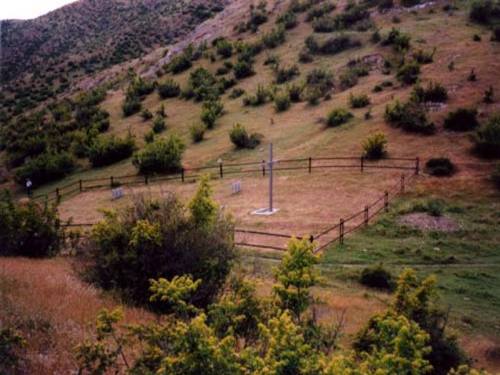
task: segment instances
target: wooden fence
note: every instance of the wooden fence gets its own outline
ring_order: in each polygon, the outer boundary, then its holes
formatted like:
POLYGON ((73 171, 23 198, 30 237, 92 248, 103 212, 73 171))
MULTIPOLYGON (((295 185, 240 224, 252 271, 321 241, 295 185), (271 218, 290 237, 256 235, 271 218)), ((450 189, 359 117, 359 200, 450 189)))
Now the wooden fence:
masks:
MULTIPOLYGON (((390 158, 374 161, 360 157, 323 157, 311 158, 279 160, 277 166, 273 167, 273 172, 306 170, 310 175, 314 170, 329 169, 354 169, 361 172, 374 169, 390 169, 403 171, 398 182, 393 188, 386 191, 375 201, 367 205, 361 210, 346 218, 342 218, 336 223, 315 234, 311 234, 309 239, 316 242, 318 246, 315 251, 319 252, 337 242, 343 245, 346 235, 368 224, 371 219, 382 211, 387 211, 391 200, 405 191, 412 178, 420 173, 420 158, 390 158)), ((268 171, 266 161, 235 164, 220 164, 216 166, 211 166, 195 168, 184 168, 176 174, 149 176, 132 175, 95 179, 83 179, 62 187, 56 188, 53 192, 33 197, 33 199, 49 203, 53 202, 60 203, 64 198, 76 195, 89 190, 104 188, 114 188, 120 186, 145 185, 157 182, 170 181, 192 182, 204 174, 209 173, 214 177, 223 178, 236 175, 265 176, 268 171)), ((292 237, 303 238, 286 233, 277 233, 241 228, 235 228, 235 244, 238 246, 269 250, 286 251, 286 244, 292 237)), ((65 224, 66 228, 85 227, 89 228, 95 223, 85 223, 75 224, 65 224)))

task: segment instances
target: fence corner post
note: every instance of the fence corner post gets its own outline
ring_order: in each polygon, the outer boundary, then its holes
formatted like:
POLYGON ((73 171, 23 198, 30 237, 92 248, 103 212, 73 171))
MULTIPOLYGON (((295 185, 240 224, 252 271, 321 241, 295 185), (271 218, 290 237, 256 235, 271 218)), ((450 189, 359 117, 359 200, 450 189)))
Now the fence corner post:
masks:
POLYGON ((184 182, 185 180, 185 170, 183 167, 181 170, 181 181, 184 182))
POLYGON ((81 179, 79 181, 79 191, 82 192, 83 191, 83 187, 82 183, 83 183, 81 179))
POLYGON ((219 169, 220 177, 222 180, 223 176, 223 163, 219 163, 219 169))
POLYGON ((110 178, 110 187, 113 188, 114 184, 114 178, 112 175, 110 178))
POLYGON ((61 199, 60 191, 59 188, 56 188, 56 199, 57 203, 60 203, 61 199))
POLYGON ((405 193, 405 176, 403 173, 401 176, 401 193, 405 193))
POLYGON ((419 175, 420 171, 420 158, 418 157, 416 157, 415 164, 416 162, 415 167, 415 175, 419 175))
POLYGON ((385 191, 384 196, 384 204, 385 212, 388 212, 389 204, 389 195, 388 191, 385 191))
POLYGON ((265 164, 265 160, 262 160, 262 175, 265 176, 266 172, 265 164))
POLYGON ((309 157, 308 162, 308 171, 310 175, 312 172, 312 157, 309 157))
POLYGON ((365 206, 364 213, 364 222, 365 226, 367 226, 369 222, 369 207, 367 206, 365 206))
POLYGON ((362 173, 364 170, 364 157, 363 154, 360 158, 360 167, 362 173))
POLYGON ((144 179, 145 184, 148 185, 149 179, 147 174, 145 174, 144 179))

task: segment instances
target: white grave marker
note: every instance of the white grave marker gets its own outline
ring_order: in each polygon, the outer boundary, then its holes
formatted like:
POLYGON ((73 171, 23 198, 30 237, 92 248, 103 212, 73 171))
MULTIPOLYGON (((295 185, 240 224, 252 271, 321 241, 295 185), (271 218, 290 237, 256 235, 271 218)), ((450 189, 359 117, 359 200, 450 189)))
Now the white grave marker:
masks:
POLYGON ((114 200, 122 198, 124 196, 124 192, 122 187, 117 187, 119 188, 112 189, 112 199, 114 200))
POLYGON ((236 181, 231 184, 232 192, 232 194, 237 194, 241 192, 241 181, 236 181))

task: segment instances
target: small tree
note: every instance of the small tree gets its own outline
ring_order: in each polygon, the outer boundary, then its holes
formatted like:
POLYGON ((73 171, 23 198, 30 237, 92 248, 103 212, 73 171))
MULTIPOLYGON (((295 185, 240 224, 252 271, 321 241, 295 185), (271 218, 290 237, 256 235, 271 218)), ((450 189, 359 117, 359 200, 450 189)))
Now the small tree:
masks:
POLYGON ((176 97, 180 95, 181 89, 180 91, 180 86, 178 83, 171 79, 170 79, 162 83, 159 83, 157 88, 158 90, 159 96, 163 99, 176 97))
POLYGON ((195 195, 189 205, 189 207, 193 221, 197 226, 204 227, 212 225, 216 218, 218 211, 218 206, 215 201, 211 198, 212 194, 212 190, 209 183, 209 176, 203 176, 200 181, 198 189, 195 195))
POLYGON ((405 84, 410 85, 416 83, 420 74, 420 66, 417 62, 413 61, 414 62, 410 62, 403 65, 399 68, 396 76, 398 80, 405 84))
POLYGON ((387 140, 384 133, 378 132, 367 138, 363 143, 364 154, 367 159, 377 160, 383 158, 386 154, 386 150, 387 140))
POLYGON ((166 126, 164 118, 160 116, 156 116, 153 122, 153 126, 152 129, 155 134, 158 134, 162 132, 166 129, 166 126))
POLYGON ((252 149, 256 147, 260 144, 262 137, 260 134, 256 133, 249 135, 244 126, 238 123, 233 126, 233 127, 229 135, 231 141, 236 147, 240 149, 247 148, 252 149))
POLYGON ((275 294, 278 298, 283 309, 287 309, 291 311, 298 322, 300 322, 302 313, 307 310, 311 302, 310 288, 317 284, 318 278, 314 266, 318 261, 314 251, 314 244, 307 239, 300 240, 296 239, 292 239, 288 244, 287 252, 283 258, 281 263, 274 271, 277 283, 273 288, 275 294))
POLYGON ((198 143, 202 141, 204 138, 205 133, 206 129, 205 125, 196 123, 197 124, 193 124, 190 128, 190 132, 191 138, 194 143, 198 143))
POLYGON ((283 92, 285 93, 278 94, 274 97, 274 101, 275 107, 276 112, 281 112, 285 111, 289 109, 291 104, 290 97, 288 93, 289 92, 283 92))
POLYGON ((449 130, 458 131, 468 131, 473 130, 479 126, 479 122, 477 118, 477 110, 473 109, 464 108, 460 108, 455 111, 448 113, 448 114, 444 122, 444 127, 449 130))
POLYGON ((181 169, 181 163, 182 155, 185 149, 185 145, 179 137, 175 135, 172 135, 166 139, 160 139, 146 145, 144 149, 135 154, 133 158, 133 164, 138 169, 141 174, 163 173, 170 172, 175 172, 181 169))

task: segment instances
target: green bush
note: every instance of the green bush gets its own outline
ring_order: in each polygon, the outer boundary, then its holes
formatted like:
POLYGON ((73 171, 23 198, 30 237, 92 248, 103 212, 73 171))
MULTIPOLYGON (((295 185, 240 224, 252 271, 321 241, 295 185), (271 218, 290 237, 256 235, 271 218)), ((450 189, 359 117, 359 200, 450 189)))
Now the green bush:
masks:
POLYGON ((500 42, 500 26, 496 26, 493 28, 491 40, 493 41, 500 42))
POLYGON ((348 49, 359 47, 361 46, 361 41, 349 35, 344 34, 334 37, 330 37, 322 41, 320 41, 312 35, 305 40, 305 44, 310 53, 315 54, 331 55, 340 53, 348 49))
POLYGON ((212 129, 215 125, 216 121, 223 113, 224 108, 222 103, 218 100, 208 101, 204 102, 202 108, 201 119, 208 129, 212 129))
POLYGON ((233 46, 231 42, 226 39, 222 38, 217 41, 216 46, 217 53, 222 57, 224 58, 228 58, 232 56, 233 50, 233 46))
POLYGON ((242 61, 238 61, 234 66, 234 74, 235 78, 239 80, 245 78, 252 76, 254 73, 252 65, 250 62, 242 61))
POLYGON ((413 61, 404 64, 398 69, 396 77, 401 82, 408 85, 413 84, 418 80, 420 73, 420 66, 417 62, 413 61))
POLYGON ((336 6, 332 3, 330 2, 326 2, 310 9, 307 14, 306 17, 306 22, 310 22, 316 19, 324 16, 330 13, 335 10, 336 6))
POLYGON ((281 26, 277 26, 279 27, 273 29, 269 32, 263 35, 262 38, 262 42, 264 46, 270 49, 276 48, 277 47, 285 42, 285 28, 281 26))
POLYGON ((222 92, 221 88, 218 84, 218 82, 214 75, 204 68, 196 68, 190 75, 187 88, 183 95, 188 98, 193 96, 196 101, 209 100, 214 100, 218 98, 222 92))
MULTIPOLYGON (((56 208, 46 205, 42 206, 32 201, 25 203, 17 203, 9 192, 5 190, 0 192, 0 256, 45 257, 55 255, 59 250, 61 245, 62 231, 56 208)), ((0 353, 3 351, 0 346, 0 353)))
POLYGON ((427 52, 421 49, 418 50, 414 52, 413 53, 412 55, 415 61, 416 61, 420 64, 428 64, 432 63, 434 59, 434 55, 436 51, 435 47, 432 52, 427 52))
POLYGON ((448 101, 448 93, 446 88, 439 83, 430 82, 426 88, 422 87, 423 86, 417 85, 413 90, 412 95, 412 99, 416 101, 421 103, 430 102, 437 102, 442 103, 448 101))
POLYGON ((172 59, 168 65, 168 71, 172 72, 174 74, 178 74, 186 70, 190 69, 192 65, 191 58, 188 54, 184 53, 183 53, 179 55, 172 58, 172 59))
POLYGON ((235 257, 233 234, 233 223, 222 213, 211 199, 209 187, 203 185, 203 190, 198 192, 188 209, 173 195, 163 196, 161 200, 151 200, 143 197, 134 200, 134 205, 120 211, 115 215, 107 217, 93 228, 86 254, 85 276, 104 289, 118 291, 126 299, 138 304, 146 305, 161 312, 166 303, 154 303, 146 292, 150 287, 150 280, 162 278, 170 280, 177 276, 190 275, 195 280, 202 280, 201 284, 189 299, 189 303, 206 308, 220 292, 230 271, 232 261, 235 257))
POLYGON ((180 85, 172 79, 169 79, 162 83, 159 83, 157 88, 159 94, 162 99, 177 97, 181 94, 180 85))
POLYGON ((347 110, 343 108, 336 108, 338 109, 334 109, 328 114, 326 122, 329 127, 334 127, 339 126, 348 122, 348 121, 354 117, 352 113, 351 113, 347 110))
POLYGON ((351 92, 349 100, 351 108, 362 108, 367 106, 370 104, 370 100, 367 94, 353 95, 351 92))
POLYGON ((146 145, 143 150, 136 153, 133 158, 133 164, 139 171, 139 173, 143 174, 166 173, 179 171, 182 167, 181 163, 182 159, 182 155, 185 149, 185 145, 179 137, 175 135, 172 135, 166 139, 160 139, 146 145))
POLYGON ((149 120, 153 118, 153 114, 147 109, 145 109, 141 111, 141 116, 145 122, 146 121, 149 120))
POLYGON ((298 67, 295 65, 289 67, 285 66, 286 67, 277 66, 275 70, 274 69, 275 77, 276 77, 275 81, 277 84, 281 84, 287 82, 291 80, 295 77, 300 74, 298 67))
POLYGON ((318 98, 327 95, 331 90, 334 86, 334 79, 332 73, 326 70, 316 68, 309 72, 306 78, 306 85, 310 95, 313 91, 318 98))
POLYGON ((248 95, 243 98, 243 104, 246 106, 250 105, 251 106, 258 106, 262 105, 266 103, 270 100, 272 96, 270 91, 262 85, 258 85, 255 95, 248 95))
POLYGON ((298 24, 296 15, 291 11, 287 11, 279 16, 277 19, 277 23, 283 27, 288 30, 293 28, 297 26, 297 24, 298 24))
POLYGON ((360 283, 365 286, 372 288, 380 289, 390 291, 394 289, 395 285, 395 281, 391 273, 384 268, 381 263, 377 266, 369 267, 363 269, 360 278, 360 283))
POLYGON ((256 133, 249 135, 245 128, 240 124, 235 124, 232 129, 229 135, 231 142, 237 147, 235 148, 241 149, 245 148, 252 149, 258 146, 261 142, 262 137, 260 134, 256 133))
POLYGON ((381 43, 385 46, 392 46, 394 50, 399 51, 397 52, 409 50, 411 43, 411 37, 407 34, 403 33, 398 29, 392 28, 390 32, 383 38, 381 43))
POLYGON ((72 172, 75 166, 75 162, 72 156, 66 152, 59 153, 43 153, 27 162, 16 171, 16 180, 23 185, 28 178, 32 181, 34 186, 38 186, 48 182, 51 182, 59 179, 67 175, 72 172))
POLYGON ((477 131, 474 137, 475 149, 481 156, 489 158, 500 158, 500 115, 493 115, 486 124, 480 127, 477 131))
POLYGON ((376 160, 383 158, 386 154, 386 150, 387 140, 384 134, 379 132, 374 134, 366 139, 363 143, 364 155, 367 159, 376 160))
POLYGON ((301 101, 301 95, 303 91, 304 87, 302 84, 292 84, 288 86, 287 87, 287 88, 291 102, 292 102, 296 103, 301 101))
POLYGON ((425 109, 421 104, 410 100, 409 102, 402 104, 398 101, 392 105, 387 105, 385 112, 385 120, 393 126, 402 128, 404 130, 410 132, 426 134, 433 134, 436 130, 435 125, 429 122, 427 116, 425 109))
POLYGON ((449 130, 458 131, 468 131, 476 129, 479 125, 479 121, 477 119, 477 110, 464 108, 461 108, 449 113, 444 121, 444 127, 449 130))
POLYGON ((274 101, 276 112, 282 112, 287 110, 290 108, 291 102, 288 92, 284 92, 276 95, 275 94, 274 101))
POLYGON ((471 20, 477 23, 484 24, 488 24, 491 22, 500 18, 500 4, 498 1, 490 0, 475 0, 472 4, 470 9, 469 16, 471 20))
POLYGON ((230 100, 231 99, 235 99, 240 97, 245 94, 245 90, 240 88, 234 88, 229 95, 230 100))
POLYGON ((124 117, 128 117, 132 115, 141 111, 142 105, 140 99, 137 97, 127 97, 122 105, 122 110, 124 117))
POLYGON ((153 122, 153 124, 152 131, 156 134, 158 134, 162 132, 166 129, 165 119, 164 118, 160 116, 156 116, 153 122))
POLYGON ((205 125, 201 124, 193 124, 190 128, 190 135, 193 142, 193 143, 197 143, 201 142, 204 138, 204 136, 206 129, 205 125))
POLYGON ((13 329, 1 327, 0 330, 0 374, 15 374, 22 373, 20 368, 21 350, 25 347, 27 343, 18 332, 13 329))
POLYGON ((455 173, 456 169, 455 165, 447 158, 432 158, 427 161, 425 167, 426 172, 431 175, 440 177, 443 176, 449 176, 455 173))
POLYGON ((128 137, 121 139, 114 136, 102 137, 97 137, 90 146, 87 153, 90 161, 93 167, 100 167, 112 164, 125 159, 131 156, 135 149, 135 142, 132 136, 130 134, 128 137))

